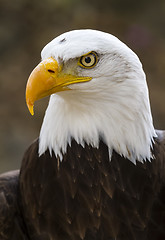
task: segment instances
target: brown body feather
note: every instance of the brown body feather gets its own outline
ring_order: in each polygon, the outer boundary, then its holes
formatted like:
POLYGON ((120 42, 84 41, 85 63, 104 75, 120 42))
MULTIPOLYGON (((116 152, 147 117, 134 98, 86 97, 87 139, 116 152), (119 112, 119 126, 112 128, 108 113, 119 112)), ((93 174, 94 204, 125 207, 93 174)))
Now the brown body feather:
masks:
POLYGON ((0 240, 29 240, 28 235, 22 214, 20 210, 19 186, 19 170, 15 170, 17 171, 13 171, 3 174, 0 175, 0 240))
POLYGON ((38 155, 38 140, 32 144, 25 154, 22 165, 20 176, 18 181, 18 173, 4 182, 3 175, 0 179, 1 200, 0 221, 0 239, 4 240, 8 239, 15 240, 23 239, 38 240, 137 240, 161 240, 165 239, 165 132, 158 132, 158 138, 156 139, 153 151, 155 158, 150 162, 133 164, 127 159, 123 158, 114 152, 111 162, 109 161, 108 154, 108 150, 105 144, 101 140, 99 150, 87 145, 83 148, 73 140, 71 146, 68 146, 66 153, 61 163, 54 155, 51 157, 48 151, 40 157, 38 155), (7 197, 12 192, 13 203, 6 209, 8 203, 7 197), (13 235, 14 231, 19 236, 13 235), (10 221, 4 221, 4 219, 10 219, 10 221), (14 225, 16 221, 18 225, 14 225))

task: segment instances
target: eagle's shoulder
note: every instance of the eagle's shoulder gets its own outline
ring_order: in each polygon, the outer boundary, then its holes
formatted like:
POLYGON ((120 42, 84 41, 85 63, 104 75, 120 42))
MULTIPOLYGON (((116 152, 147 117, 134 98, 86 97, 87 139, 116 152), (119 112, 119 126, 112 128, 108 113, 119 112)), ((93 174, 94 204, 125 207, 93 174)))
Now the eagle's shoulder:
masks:
POLYGON ((11 171, 0 175, 0 239, 3 240, 18 240, 27 239, 24 234, 24 224, 22 219, 20 210, 19 205, 19 196, 18 192, 19 178, 19 170, 14 170, 16 171, 11 171))
POLYGON ((164 153, 164 157, 165 155, 165 131, 163 130, 156 130, 157 138, 155 138, 155 144, 157 145, 157 149, 159 153, 164 153))
POLYGON ((165 131, 161 130, 156 130, 157 138, 155 138, 155 142, 153 148, 153 156, 155 159, 155 166, 156 164, 161 178, 161 179, 164 183, 165 185, 165 131))

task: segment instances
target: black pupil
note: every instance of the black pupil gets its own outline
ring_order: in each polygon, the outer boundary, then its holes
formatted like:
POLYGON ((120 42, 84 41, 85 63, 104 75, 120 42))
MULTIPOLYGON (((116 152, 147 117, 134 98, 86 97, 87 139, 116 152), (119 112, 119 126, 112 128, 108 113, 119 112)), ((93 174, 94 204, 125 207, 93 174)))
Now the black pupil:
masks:
POLYGON ((85 60, 85 61, 87 64, 91 62, 91 58, 90 57, 86 57, 85 60))

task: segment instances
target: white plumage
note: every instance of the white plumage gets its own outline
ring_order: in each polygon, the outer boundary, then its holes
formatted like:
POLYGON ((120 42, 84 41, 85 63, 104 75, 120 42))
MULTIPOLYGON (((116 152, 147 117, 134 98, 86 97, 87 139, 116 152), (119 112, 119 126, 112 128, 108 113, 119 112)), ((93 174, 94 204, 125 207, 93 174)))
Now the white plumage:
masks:
POLYGON ((63 34, 56 38, 44 47, 41 55, 43 60, 47 58, 52 57, 58 61, 58 63, 63 64, 63 73, 75 75, 92 77, 92 81, 73 84, 68 87, 73 91, 59 92, 51 96, 40 133, 39 154, 41 155, 48 149, 61 159, 62 161, 62 153, 66 153, 67 144, 70 144, 72 138, 83 146, 84 142, 98 148, 100 137, 108 145, 110 159, 113 150, 132 161, 132 162, 149 160, 152 158, 151 151, 153 139, 156 135, 153 125, 149 101, 147 84, 145 75, 140 61, 136 54, 123 43, 115 37, 107 33, 94 30, 75 30, 63 34), (83 68, 77 64, 79 57, 92 51, 96 52, 98 56, 98 62, 95 67, 88 69, 83 68))

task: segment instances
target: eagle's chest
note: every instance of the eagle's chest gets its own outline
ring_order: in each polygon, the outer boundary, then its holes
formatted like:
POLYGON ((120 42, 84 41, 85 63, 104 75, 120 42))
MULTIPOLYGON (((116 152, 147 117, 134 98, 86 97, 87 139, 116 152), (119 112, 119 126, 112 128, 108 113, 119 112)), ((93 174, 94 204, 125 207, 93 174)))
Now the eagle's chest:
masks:
POLYGON ((143 236, 149 215, 153 192, 154 190, 151 186, 151 176, 147 175, 145 169, 142 165, 136 166, 129 161, 120 157, 116 153, 110 163, 107 148, 101 141, 99 150, 88 146, 84 148, 72 141, 72 145, 68 150, 61 163, 55 156, 50 157, 48 152, 36 160, 28 164, 28 171, 24 174, 25 182, 22 186, 25 197, 25 203, 28 209, 25 213, 26 217, 31 219, 32 224, 28 226, 30 231, 34 232, 34 240, 39 239, 76 239, 105 239, 133 239, 134 231, 139 232, 139 237, 143 236), (149 193, 150 199, 147 198, 149 193))

